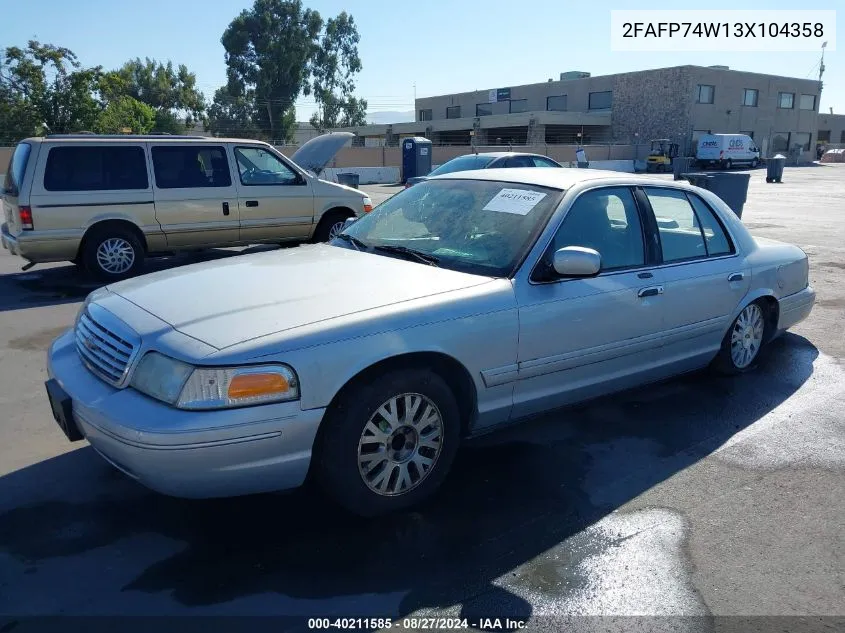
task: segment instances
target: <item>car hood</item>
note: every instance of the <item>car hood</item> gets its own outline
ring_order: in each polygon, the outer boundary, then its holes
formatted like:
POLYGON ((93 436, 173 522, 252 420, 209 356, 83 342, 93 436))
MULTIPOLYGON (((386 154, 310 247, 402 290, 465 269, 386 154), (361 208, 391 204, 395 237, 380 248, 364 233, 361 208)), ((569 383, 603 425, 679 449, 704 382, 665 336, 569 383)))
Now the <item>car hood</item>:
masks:
POLYGON ((403 260, 322 244, 318 244, 223 259, 151 274, 110 285, 108 289, 162 320, 181 332, 218 349, 299 327, 429 296, 463 289, 489 282, 491 278, 452 271, 403 260))
POLYGON ((335 156, 342 146, 348 143, 355 135, 350 132, 334 132, 315 137, 303 144, 290 158, 300 167, 317 175, 321 173, 325 167, 335 156))

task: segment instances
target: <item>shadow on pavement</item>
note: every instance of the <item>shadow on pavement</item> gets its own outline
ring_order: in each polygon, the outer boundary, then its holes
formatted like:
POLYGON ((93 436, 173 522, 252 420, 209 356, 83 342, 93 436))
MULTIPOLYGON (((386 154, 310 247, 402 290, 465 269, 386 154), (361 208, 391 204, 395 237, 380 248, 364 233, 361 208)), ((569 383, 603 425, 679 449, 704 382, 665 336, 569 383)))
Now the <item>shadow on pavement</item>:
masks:
MULTIPOLYGON (((75 266, 69 265, 40 269, 36 267, 24 272, 0 275, 0 312, 78 302, 83 300, 89 293, 105 284, 92 279, 75 266)), ((244 249, 210 249, 152 258, 146 261, 144 269, 145 274, 173 268, 228 257, 279 249, 278 245, 257 245, 244 249)))
MULTIPOLYGON (((356 615, 403 616, 421 609, 460 605, 464 616, 530 618, 533 604, 497 585, 496 580, 520 568, 520 578, 534 590, 559 595, 587 581, 570 575, 563 584, 555 564, 573 574, 579 560, 610 543, 594 542, 568 549, 569 560, 536 565, 532 562, 632 499, 711 454, 734 435, 781 405, 810 378, 818 351, 805 339, 789 334, 772 344, 754 372, 729 379, 700 373, 564 410, 478 440, 463 448, 442 492, 418 511, 372 520, 356 519, 330 507, 313 491, 213 501, 184 501, 150 493, 110 469, 87 447, 0 478, 0 535, 0 550, 33 567, 49 559, 84 555, 134 536, 155 533, 185 544, 182 550, 163 559, 152 554, 149 566, 123 588, 124 592, 164 593, 185 606, 217 605, 242 597, 272 594, 309 602, 297 602, 298 615, 327 615, 338 598, 358 597, 336 615, 356 615)), ((108 601, 107 588, 98 588, 99 599, 108 601)), ((0 600, 0 612, 12 610, 0 600)))

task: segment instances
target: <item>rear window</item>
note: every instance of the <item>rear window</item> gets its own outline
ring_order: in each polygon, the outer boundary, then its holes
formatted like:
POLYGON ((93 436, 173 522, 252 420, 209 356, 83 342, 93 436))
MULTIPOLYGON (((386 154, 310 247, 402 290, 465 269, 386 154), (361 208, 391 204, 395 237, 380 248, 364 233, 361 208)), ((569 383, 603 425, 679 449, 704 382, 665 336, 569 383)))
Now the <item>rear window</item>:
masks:
POLYGON ((228 187, 232 185, 229 167, 224 147, 219 146, 186 145, 182 146, 162 146, 152 148, 152 156, 157 188, 163 189, 184 188, 228 187))
POLYGON ((430 173, 429 176, 434 176, 461 171, 467 171, 485 168, 492 160, 489 156, 469 155, 455 158, 441 165, 430 173))
POLYGON ((53 147, 49 150, 44 177, 44 186, 47 191, 62 191, 141 190, 148 188, 148 179, 145 155, 142 147, 118 145, 53 147))
POLYGON ((21 184, 23 180, 27 164, 31 151, 31 145, 26 143, 21 143, 16 146, 11 158, 7 170, 4 185, 4 189, 13 195, 17 195, 21 184))

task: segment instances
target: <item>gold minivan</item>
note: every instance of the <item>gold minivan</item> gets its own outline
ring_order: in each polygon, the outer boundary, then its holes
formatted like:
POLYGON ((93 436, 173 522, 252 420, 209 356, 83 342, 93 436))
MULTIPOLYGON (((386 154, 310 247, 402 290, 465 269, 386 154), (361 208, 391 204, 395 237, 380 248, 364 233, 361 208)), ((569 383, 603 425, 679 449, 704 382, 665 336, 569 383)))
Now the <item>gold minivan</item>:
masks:
POLYGON ((290 160, 268 144, 259 141, 202 137, 74 134, 25 139, 16 146, 9 163, 2 192, 3 213, 2 246, 28 261, 25 269, 39 262, 72 261, 104 281, 138 274, 146 257, 182 250, 255 244, 331 240, 348 218, 360 216, 373 208, 369 196, 353 188, 321 180, 318 175, 353 134, 345 133, 324 134, 302 145, 290 160))

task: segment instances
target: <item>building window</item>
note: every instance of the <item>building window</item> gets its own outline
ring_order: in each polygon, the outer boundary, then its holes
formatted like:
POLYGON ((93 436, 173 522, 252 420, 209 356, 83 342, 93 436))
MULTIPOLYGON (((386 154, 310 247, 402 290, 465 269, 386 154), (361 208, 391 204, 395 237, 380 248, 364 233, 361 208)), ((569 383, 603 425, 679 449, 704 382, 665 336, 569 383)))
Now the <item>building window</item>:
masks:
POLYGON ((420 109, 419 112, 419 121, 432 121, 432 109, 420 109))
POLYGON ((612 91, 605 91, 603 92, 593 92, 589 93, 588 104, 588 110, 606 110, 612 108, 612 91))
POLYGON ((698 86, 697 103, 706 104, 713 104, 714 102, 715 87, 713 85, 709 85, 699 84, 698 86))
POLYGON ((784 152, 788 151, 790 133, 786 132, 775 132, 772 138, 771 152, 784 152))
POLYGON ((817 142, 821 143, 825 143, 825 142, 829 143, 831 138, 831 130, 819 130, 817 136, 817 142))
POLYGON ((754 136, 754 132, 752 131, 740 131, 740 134, 746 135, 753 140, 754 136))
POLYGON ((551 96, 547 97, 546 104, 546 111, 567 111, 567 95, 559 95, 557 96, 551 96))
POLYGON ((785 109, 793 109, 794 105, 794 93, 780 92, 778 100, 778 108, 785 109))
POLYGON ((481 116, 488 116, 493 114, 492 109, 492 105, 489 103, 482 103, 476 105, 476 116, 480 117, 481 116))
POLYGON ((845 131, 842 131, 840 135, 840 143, 845 144, 845 131))
POLYGON ((792 133, 790 140, 790 146, 794 148, 796 147, 800 147, 802 151, 809 151, 811 146, 811 139, 812 135, 809 133, 792 133))
POLYGON ((446 109, 446 119, 454 119, 461 118, 461 106, 448 106, 446 109))
POLYGON ((812 95, 802 94, 800 98, 799 106, 801 110, 808 110, 815 111, 816 107, 816 95, 812 95))
POLYGON ((527 99, 522 99, 518 100, 510 100, 510 113, 528 112, 528 106, 527 99))
POLYGON ((759 93, 757 89, 745 89, 743 97, 743 105, 749 107, 757 107, 758 103, 758 95, 759 93))

